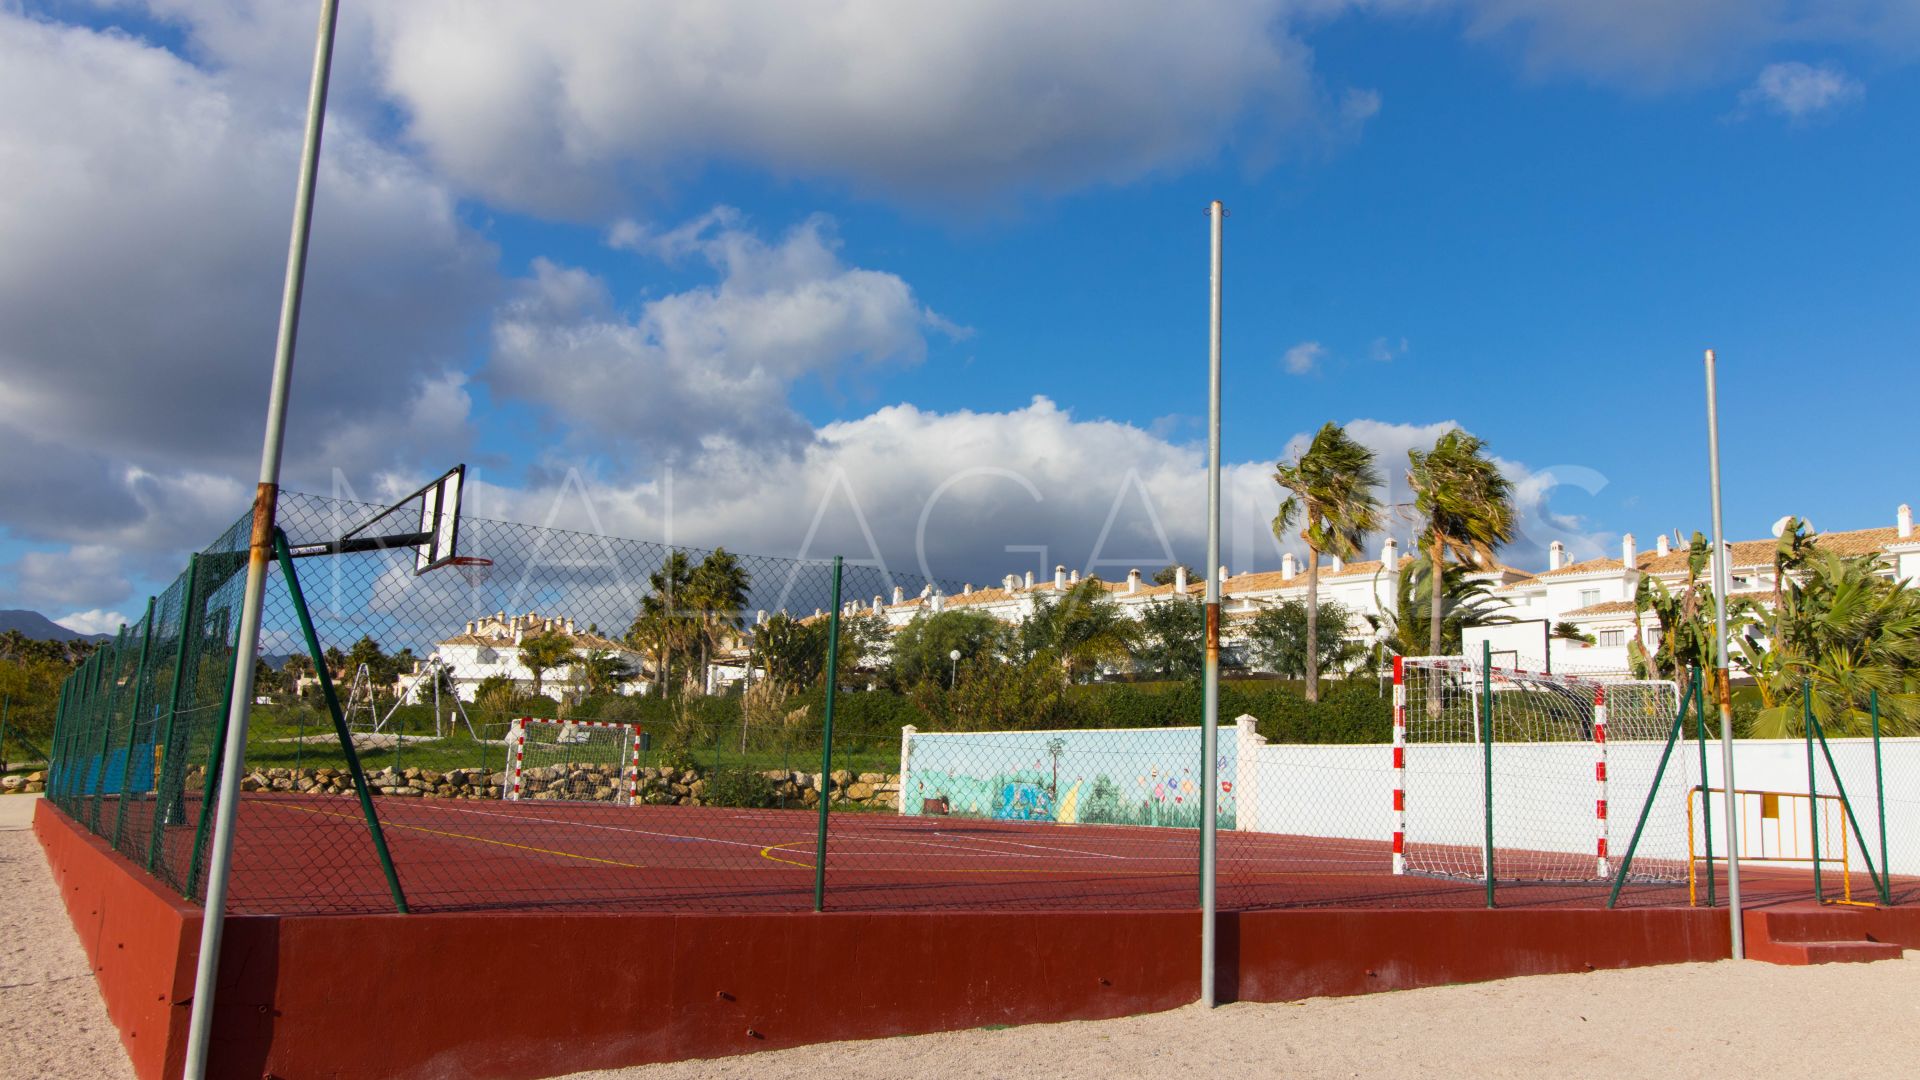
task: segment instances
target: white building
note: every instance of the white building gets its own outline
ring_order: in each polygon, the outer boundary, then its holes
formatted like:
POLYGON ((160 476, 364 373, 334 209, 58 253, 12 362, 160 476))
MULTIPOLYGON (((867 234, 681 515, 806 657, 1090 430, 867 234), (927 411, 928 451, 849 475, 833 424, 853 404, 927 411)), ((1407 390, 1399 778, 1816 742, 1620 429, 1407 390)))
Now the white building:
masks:
MULTIPOLYGON (((1556 638, 1550 642, 1552 664, 1600 670, 1626 670, 1629 644, 1638 634, 1650 650, 1657 646, 1659 625, 1650 615, 1636 622, 1633 601, 1642 576, 1652 575, 1677 592, 1686 585, 1688 548, 1661 535, 1650 550, 1641 550, 1632 534, 1623 537, 1621 556, 1567 563, 1563 544, 1551 544, 1547 569, 1536 573, 1500 564, 1473 573, 1516 620, 1543 620, 1551 627, 1566 622, 1594 639, 1593 644, 1556 638)), ((1081 580, 1078 572, 1059 566, 1051 580, 1036 582, 1033 574, 1006 576, 997 587, 977 589, 967 584, 958 595, 942 595, 929 588, 910 598, 901 591, 845 607, 849 615, 865 608, 897 629, 921 614, 955 610, 979 611, 1014 624, 1030 616, 1039 597, 1058 595, 1081 580)), ((1337 602, 1355 614, 1350 633, 1364 640, 1375 634, 1368 618, 1393 609, 1399 568, 1411 560, 1390 537, 1381 546, 1378 559, 1346 563, 1334 558, 1322 564, 1319 575, 1320 598, 1337 602)), ((1234 646, 1236 627, 1263 606, 1307 597, 1305 567, 1289 552, 1278 570, 1233 575, 1222 566, 1223 645, 1234 646)), ((1915 534, 1910 507, 1901 505, 1894 526, 1819 534, 1814 548, 1846 555, 1879 554, 1888 577, 1920 582, 1920 537, 1915 534)), ((1772 596, 1774 539, 1730 542, 1731 596, 1772 596)), ((1205 584, 1180 571, 1171 585, 1152 585, 1135 569, 1122 582, 1101 582, 1111 600, 1137 615, 1145 605, 1176 594, 1200 598, 1205 584)))
MULTIPOLYGON (((510 616, 503 612, 467 623, 463 633, 436 643, 431 657, 447 667, 456 693, 464 701, 473 702, 481 682, 494 677, 507 677, 526 690, 534 685, 534 673, 522 663, 520 653, 523 640, 547 634, 558 634, 568 640, 575 655, 603 652, 623 660, 633 674, 615 688, 621 694, 645 694, 650 686, 641 654, 625 645, 594 632, 577 629, 572 618, 543 616, 535 612, 510 616)), ((541 678, 542 689, 549 692, 580 682, 573 663, 543 671, 541 678)))

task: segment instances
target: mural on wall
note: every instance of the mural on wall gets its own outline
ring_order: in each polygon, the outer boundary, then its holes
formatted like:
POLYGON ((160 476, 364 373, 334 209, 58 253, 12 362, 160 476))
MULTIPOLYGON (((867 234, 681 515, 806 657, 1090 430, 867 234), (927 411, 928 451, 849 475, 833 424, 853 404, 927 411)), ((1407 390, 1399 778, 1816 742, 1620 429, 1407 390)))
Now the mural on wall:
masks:
MULTIPOLYGON (((1200 728, 1017 732, 917 733, 910 738, 902 766, 901 812, 906 815, 942 815, 1028 822, 1093 823, 1198 828, 1201 814, 1200 728)), ((1225 725, 1220 729, 1218 769, 1218 828, 1235 828, 1236 729, 1225 725)))

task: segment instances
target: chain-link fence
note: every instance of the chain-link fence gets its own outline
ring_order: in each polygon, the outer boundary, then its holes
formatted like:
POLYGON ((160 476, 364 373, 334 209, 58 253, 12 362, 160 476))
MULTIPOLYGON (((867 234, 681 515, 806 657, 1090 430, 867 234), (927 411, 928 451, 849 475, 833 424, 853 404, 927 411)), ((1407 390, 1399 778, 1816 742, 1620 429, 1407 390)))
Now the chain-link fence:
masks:
MULTIPOLYGON (((1127 672, 1117 604, 1139 588, 1063 577, 979 589, 861 564, 701 550, 467 517, 459 525, 466 562, 418 574, 412 547, 335 553, 326 546, 380 508, 289 493, 278 506, 282 536, 268 582, 235 835, 230 908, 262 913, 549 908, 686 910, 1191 908, 1198 903, 1201 817, 1210 770, 1218 809, 1218 878, 1223 908, 1485 904, 1488 855, 1499 905, 1605 904, 1618 877, 1623 905, 1702 902, 1727 843, 1694 690, 1502 674, 1432 660, 1411 681, 1331 680, 1313 707, 1282 682, 1230 685, 1211 771, 1203 760, 1197 691, 1093 684, 1127 672), (1596 687, 1613 692, 1612 743, 1597 739, 1596 687), (1531 859, 1560 872, 1512 873, 1531 859)), ((59 808, 186 897, 202 896, 225 733, 249 523, 244 519, 200 554, 144 616, 74 672, 61 698, 47 790, 59 808)), ((1877 761, 1904 762, 1908 747, 1835 740, 1833 768, 1860 814, 1835 885, 1844 890, 1889 825, 1898 901, 1919 844, 1903 792, 1883 792, 1877 761)), ((1811 887, 1804 867, 1762 872, 1749 895, 1804 895, 1811 887)))

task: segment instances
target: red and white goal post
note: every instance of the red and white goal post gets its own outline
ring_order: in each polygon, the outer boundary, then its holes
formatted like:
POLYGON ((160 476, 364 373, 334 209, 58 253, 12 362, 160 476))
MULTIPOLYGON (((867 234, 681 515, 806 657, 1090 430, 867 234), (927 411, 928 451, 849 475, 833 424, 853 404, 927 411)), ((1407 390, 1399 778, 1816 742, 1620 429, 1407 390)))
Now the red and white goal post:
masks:
POLYGON ((642 730, 638 725, 610 722, 522 717, 513 721, 507 736, 508 760, 503 795, 506 800, 537 800, 611 803, 631 806, 637 799, 642 730))
POLYGON ((1549 673, 1523 659, 1484 665, 1479 658, 1446 656, 1394 658, 1392 872, 1473 880, 1593 882, 1614 876, 1643 806, 1648 817, 1630 867, 1629 881, 1685 882, 1690 836, 1689 793, 1694 781, 1678 760, 1661 767, 1680 705, 1680 689, 1673 682, 1588 673, 1549 673), (1492 733, 1490 774, 1483 728, 1492 733))

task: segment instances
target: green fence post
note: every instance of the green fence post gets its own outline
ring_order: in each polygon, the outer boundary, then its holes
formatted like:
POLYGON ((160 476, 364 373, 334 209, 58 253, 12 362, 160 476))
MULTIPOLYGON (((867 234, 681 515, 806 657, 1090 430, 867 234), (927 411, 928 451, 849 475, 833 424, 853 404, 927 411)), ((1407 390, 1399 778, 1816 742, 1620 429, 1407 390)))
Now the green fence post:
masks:
POLYGON ((1842 831, 1850 828, 1859 845, 1862 859, 1866 863, 1869 875, 1875 886, 1876 893, 1884 893, 1883 876, 1877 871, 1865 837, 1851 806, 1851 802, 1825 736, 1823 727, 1815 717, 1812 727, 1817 738, 1824 758, 1835 781, 1837 796, 1842 808, 1842 831))
POLYGON ((1486 903, 1488 908, 1495 908, 1495 865, 1492 768, 1494 735, 1491 690, 1491 641, 1483 641, 1481 709, 1482 713, 1483 783, 1485 830, 1484 866, 1486 875, 1486 903))
POLYGON ((65 741, 58 751, 62 761, 60 777, 60 797, 56 802, 73 815, 75 808, 72 796, 74 783, 73 776, 76 767, 80 765, 77 747, 83 731, 87 730, 87 720, 90 704, 90 692, 99 664, 101 650, 96 648, 76 674, 73 689, 74 699, 68 710, 65 741))
POLYGON ((106 698, 97 757, 99 770, 89 806, 88 829, 100 836, 100 804, 104 800, 107 781, 107 762, 114 717, 117 711, 122 685, 119 677, 121 655, 125 650, 124 642, 131 629, 123 625, 116 641, 108 675, 111 682, 111 691, 106 698))
MULTIPOLYGON (((1670 731, 1650 787, 1647 798, 1644 802, 1635 828, 1612 886, 1607 903, 1609 909, 1613 909, 1629 873, 1631 864, 1659 791, 1659 786, 1675 746, 1683 735, 1686 712, 1694 696, 1694 684, 1690 682, 1670 731)), ((1698 680, 1697 669, 1691 679, 1698 680)))
POLYGON ((184 779, 184 762, 177 762, 174 743, 176 723, 186 683, 186 662, 194 626, 195 598, 199 561, 198 553, 191 555, 185 575, 179 623, 176 629, 176 650, 166 718, 159 744, 161 751, 155 782, 155 809, 146 867, 151 874, 157 865, 165 826, 174 812, 180 784, 184 779), (173 779, 176 765, 180 765, 180 780, 173 779))
POLYGON ((1891 905, 1890 882, 1891 868, 1888 859, 1888 850, 1880 717, 1878 706, 1877 690, 1870 690, 1869 702, 1874 754, 1874 767, 1876 786, 1876 808, 1879 844, 1881 855, 1881 898, 1883 904, 1891 905))
MULTIPOLYGON (((237 648, 233 663, 228 666, 228 673, 220 700, 219 718, 209 749, 209 759, 203 774, 202 796, 184 894, 189 899, 197 899, 199 875, 216 800, 216 793, 223 764, 223 752, 239 660, 237 648)), ((220 640, 224 646, 227 640, 227 627, 222 625, 220 640)))
POLYGON ((117 851, 123 839, 128 803, 131 793, 132 768, 137 739, 139 720, 145 703, 146 671, 153 635, 157 599, 150 596, 143 622, 142 643, 135 671, 132 677, 133 691, 126 751, 123 755, 119 797, 112 844, 117 851))
POLYGON ((61 701, 55 734, 50 748, 46 789, 48 798, 58 806, 65 807, 64 794, 70 772, 71 758, 68 747, 77 718, 79 703, 83 691, 85 674, 89 671, 92 660, 91 654, 88 659, 81 662, 69 676, 62 690, 61 701))
POLYGON ((1705 701, 1704 680, 1699 677, 1699 668, 1694 668, 1694 703, 1700 762, 1700 786, 1702 809, 1702 831, 1704 839, 1707 886, 1707 907, 1717 906, 1716 886, 1711 819, 1710 780, 1708 770, 1707 733, 1705 718, 1705 701))
POLYGON ((824 911, 825 873, 827 853, 829 803, 831 791, 833 719, 836 690, 843 558, 835 555, 831 588, 832 606, 829 618, 821 775, 817 786, 819 807, 814 887, 814 911, 824 911))
POLYGON ((1809 816, 1814 891, 1816 903, 1824 903, 1819 844, 1818 797, 1815 767, 1813 726, 1815 721, 1811 698, 1810 680, 1803 680, 1803 730, 1805 736, 1810 807, 1809 816))
POLYGON ((398 912, 406 915, 409 910, 371 795, 359 757, 339 703, 295 569, 284 531, 276 529, 274 540, 278 561, 299 621, 302 633, 315 667, 320 689, 330 712, 351 774, 354 780, 356 794, 367 823, 376 854, 398 912))

